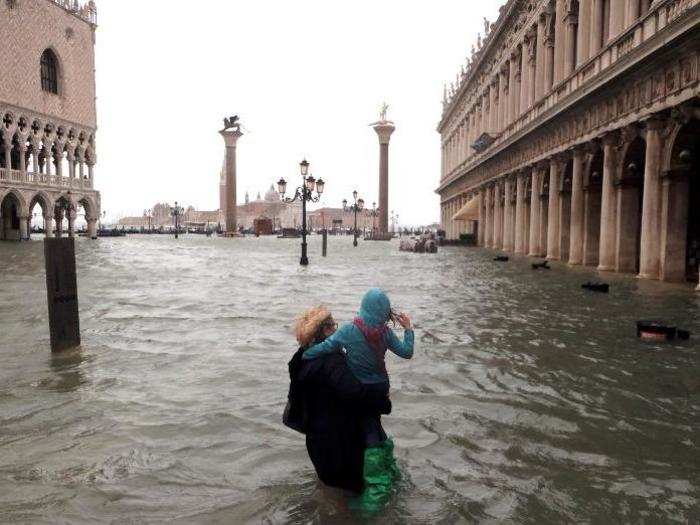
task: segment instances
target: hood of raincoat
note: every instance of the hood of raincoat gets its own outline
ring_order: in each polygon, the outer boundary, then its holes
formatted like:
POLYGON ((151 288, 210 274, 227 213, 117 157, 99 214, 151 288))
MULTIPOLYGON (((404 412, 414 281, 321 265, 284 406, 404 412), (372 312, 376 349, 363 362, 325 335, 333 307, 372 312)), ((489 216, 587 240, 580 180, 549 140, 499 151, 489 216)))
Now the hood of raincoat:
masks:
POLYGON ((388 296, 381 290, 377 288, 371 288, 365 295, 362 300, 359 315, 367 326, 377 327, 382 325, 389 321, 391 306, 388 296))

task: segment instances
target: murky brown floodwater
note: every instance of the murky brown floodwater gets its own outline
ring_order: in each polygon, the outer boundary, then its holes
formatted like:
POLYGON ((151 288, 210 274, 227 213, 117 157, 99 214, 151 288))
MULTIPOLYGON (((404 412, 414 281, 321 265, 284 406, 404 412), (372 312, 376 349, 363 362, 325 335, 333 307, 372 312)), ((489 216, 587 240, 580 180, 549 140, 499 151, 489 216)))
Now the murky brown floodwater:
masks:
POLYGON ((338 493, 320 486, 305 451, 303 438, 280 424, 288 383, 285 364, 296 347, 289 330, 297 312, 320 301, 330 305, 340 320, 350 320, 366 287, 377 284, 389 290, 395 304, 413 315, 417 326, 417 352, 410 363, 389 357, 394 412, 385 425, 394 438, 405 480, 381 520, 408 523, 508 521, 523 523, 602 522, 697 522, 700 518, 700 353, 697 335, 688 343, 657 346, 636 341, 634 320, 661 317, 700 334, 700 296, 690 289, 610 275, 611 295, 586 294, 580 287, 594 272, 557 266, 551 272, 533 272, 525 259, 498 266, 487 251, 446 247, 436 256, 398 253, 396 243, 363 243, 353 251, 350 238, 330 238, 329 258, 321 259, 319 238, 312 238, 310 268, 298 267, 298 241, 263 238, 232 239, 138 237, 77 242, 83 351, 52 358, 49 350, 42 242, 0 245, 0 523, 294 522, 351 520, 338 493))

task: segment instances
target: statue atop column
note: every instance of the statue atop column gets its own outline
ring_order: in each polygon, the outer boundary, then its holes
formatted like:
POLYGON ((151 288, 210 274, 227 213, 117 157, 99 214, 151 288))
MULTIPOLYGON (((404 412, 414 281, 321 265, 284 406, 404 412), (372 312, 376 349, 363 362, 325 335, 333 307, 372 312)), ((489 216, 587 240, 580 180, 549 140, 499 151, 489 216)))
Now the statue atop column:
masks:
POLYGON ((232 129, 235 131, 240 131, 240 127, 241 125, 239 121, 239 115, 234 115, 224 119, 224 127, 223 131, 226 131, 232 129))
POLYGON ((224 123, 224 129, 219 132, 225 143, 225 159, 224 163, 225 181, 224 194, 225 192, 225 232, 222 234, 227 237, 233 237, 238 236, 236 186, 237 172, 236 151, 237 141, 243 134, 241 131, 241 124, 238 115, 234 115, 223 119, 224 123))
POLYGON ((381 106, 380 109, 380 122, 385 122, 387 121, 386 117, 389 106, 385 101, 381 106))
POLYGON ((388 200, 389 182, 388 178, 389 146, 390 138, 395 129, 394 123, 387 119, 388 104, 385 101, 380 108, 379 120, 371 125, 377 134, 379 141, 380 148, 379 169, 379 217, 378 232, 373 232, 372 240, 390 240, 391 238, 388 227, 388 214, 389 204, 388 200))

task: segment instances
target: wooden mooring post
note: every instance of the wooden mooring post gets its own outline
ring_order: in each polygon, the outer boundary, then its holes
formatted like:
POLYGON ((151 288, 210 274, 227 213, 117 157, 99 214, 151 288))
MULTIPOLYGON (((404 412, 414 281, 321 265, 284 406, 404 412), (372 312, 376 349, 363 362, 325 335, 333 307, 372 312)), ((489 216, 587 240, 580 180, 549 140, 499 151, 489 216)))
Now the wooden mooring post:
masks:
POLYGON ((324 229, 322 235, 322 256, 325 257, 327 256, 327 246, 328 234, 326 229, 324 229))
POLYGON ((44 242, 47 294, 51 348, 52 352, 58 352, 80 346, 80 336, 75 249, 74 238, 47 238, 44 242))

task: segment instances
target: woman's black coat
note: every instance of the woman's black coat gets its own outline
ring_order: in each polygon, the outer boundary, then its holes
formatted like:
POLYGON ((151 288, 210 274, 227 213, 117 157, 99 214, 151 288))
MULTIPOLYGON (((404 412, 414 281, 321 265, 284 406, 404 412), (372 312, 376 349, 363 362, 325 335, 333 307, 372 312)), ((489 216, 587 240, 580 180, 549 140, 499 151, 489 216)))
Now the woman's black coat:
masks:
POLYGON ((359 420, 364 416, 391 413, 391 403, 386 395, 366 389, 355 377, 349 369, 344 352, 340 352, 310 360, 301 360, 303 349, 299 349, 289 363, 290 381, 289 401, 285 411, 284 422, 287 426, 305 434, 308 453, 320 479, 327 485, 361 493, 363 486, 364 437, 359 420))

